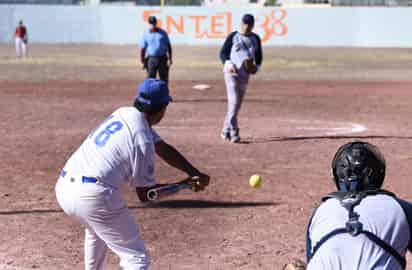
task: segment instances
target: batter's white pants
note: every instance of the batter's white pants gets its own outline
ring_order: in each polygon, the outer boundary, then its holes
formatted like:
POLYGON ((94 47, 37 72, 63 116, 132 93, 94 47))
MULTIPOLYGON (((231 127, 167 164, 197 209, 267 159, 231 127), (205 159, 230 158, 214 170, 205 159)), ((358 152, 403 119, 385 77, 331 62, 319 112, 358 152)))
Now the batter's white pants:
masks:
POLYGON ((120 257, 120 266, 126 270, 145 270, 149 269, 149 257, 145 247, 138 228, 129 210, 123 200, 119 190, 100 183, 82 183, 82 176, 75 176, 68 173, 64 177, 60 177, 55 187, 56 195, 59 204, 66 214, 77 220, 86 227, 84 247, 85 253, 85 270, 99 270, 103 269, 103 265, 107 247, 120 257))
POLYGON ((249 76, 244 76, 228 72, 224 72, 224 77, 226 86, 227 96, 227 111, 224 122, 223 129, 223 133, 229 133, 232 135, 237 134, 239 130, 238 121, 237 117, 241 107, 243 100, 245 94, 248 86, 249 76))
POLYGON ((16 37, 15 40, 16 56, 19 57, 26 57, 27 55, 27 45, 23 40, 22 38, 18 37, 16 37))

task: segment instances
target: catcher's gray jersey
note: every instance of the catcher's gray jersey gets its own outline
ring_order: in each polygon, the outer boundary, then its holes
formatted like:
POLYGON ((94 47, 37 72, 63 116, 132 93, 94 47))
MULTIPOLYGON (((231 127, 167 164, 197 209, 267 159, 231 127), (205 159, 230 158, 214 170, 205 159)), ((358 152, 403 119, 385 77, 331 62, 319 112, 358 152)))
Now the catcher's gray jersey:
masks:
MULTIPOLYGON (((342 270, 355 269, 394 270, 400 270, 402 268, 398 261, 381 247, 369 239, 363 234, 353 236, 348 233, 342 233, 332 237, 325 242, 314 255, 307 266, 307 270, 321 270, 325 269, 342 270)), ((393 197, 381 194, 374 196, 367 196, 361 201, 359 205, 355 206, 354 211, 360 215, 359 220, 363 225, 363 229, 374 234, 388 244, 402 256, 405 256, 410 240, 410 227, 406 214, 410 215, 412 205, 408 202, 402 201, 402 205, 393 197)), ((318 208, 312 218, 308 228, 308 246, 309 252, 313 252, 313 247, 323 238, 329 233, 339 228, 345 227, 345 225, 348 220, 348 212, 337 199, 329 199, 318 208)))

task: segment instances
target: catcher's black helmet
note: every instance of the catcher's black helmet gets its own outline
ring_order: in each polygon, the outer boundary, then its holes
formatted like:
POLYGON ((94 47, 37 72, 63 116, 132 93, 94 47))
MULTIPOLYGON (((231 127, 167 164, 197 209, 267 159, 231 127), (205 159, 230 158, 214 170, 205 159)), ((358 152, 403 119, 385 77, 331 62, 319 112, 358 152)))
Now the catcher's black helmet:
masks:
POLYGON ((380 189, 384 181, 386 165, 385 159, 377 147, 369 143, 360 141, 356 141, 354 142, 348 143, 340 147, 337 151, 332 161, 332 172, 335 183, 339 191, 358 191, 376 189, 380 189))

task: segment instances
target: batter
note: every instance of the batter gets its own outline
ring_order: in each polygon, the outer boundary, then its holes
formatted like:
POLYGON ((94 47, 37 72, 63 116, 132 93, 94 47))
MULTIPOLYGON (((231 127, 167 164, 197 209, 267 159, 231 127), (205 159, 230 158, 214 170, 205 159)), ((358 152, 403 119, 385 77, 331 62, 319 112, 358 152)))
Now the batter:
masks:
POLYGON ((149 257, 133 217, 123 199, 119 188, 121 184, 125 182, 135 189, 140 200, 147 201, 147 191, 149 187, 160 186, 156 184, 155 173, 155 152, 170 165, 185 172, 191 177, 199 177, 195 182, 191 182, 191 178, 184 180, 194 184, 195 191, 203 190, 209 184, 209 176, 202 173, 192 165, 174 148, 162 140, 152 127, 161 121, 171 100, 166 82, 154 79, 147 79, 139 86, 138 93, 133 107, 122 107, 113 112, 109 117, 86 138, 82 144, 67 162, 62 170, 55 189, 58 202, 65 213, 85 226, 85 270, 102 270, 106 252, 108 248, 119 256, 121 269, 134 270, 144 270, 149 269, 149 257))

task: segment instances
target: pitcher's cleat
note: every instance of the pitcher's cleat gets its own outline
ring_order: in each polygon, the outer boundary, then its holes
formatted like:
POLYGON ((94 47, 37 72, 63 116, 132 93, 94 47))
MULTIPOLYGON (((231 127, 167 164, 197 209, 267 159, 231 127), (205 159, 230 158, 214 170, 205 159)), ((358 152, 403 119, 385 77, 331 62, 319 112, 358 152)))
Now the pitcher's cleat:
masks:
POLYGON ((230 134, 227 132, 222 132, 220 135, 220 137, 224 140, 229 140, 227 141, 231 140, 230 134))

